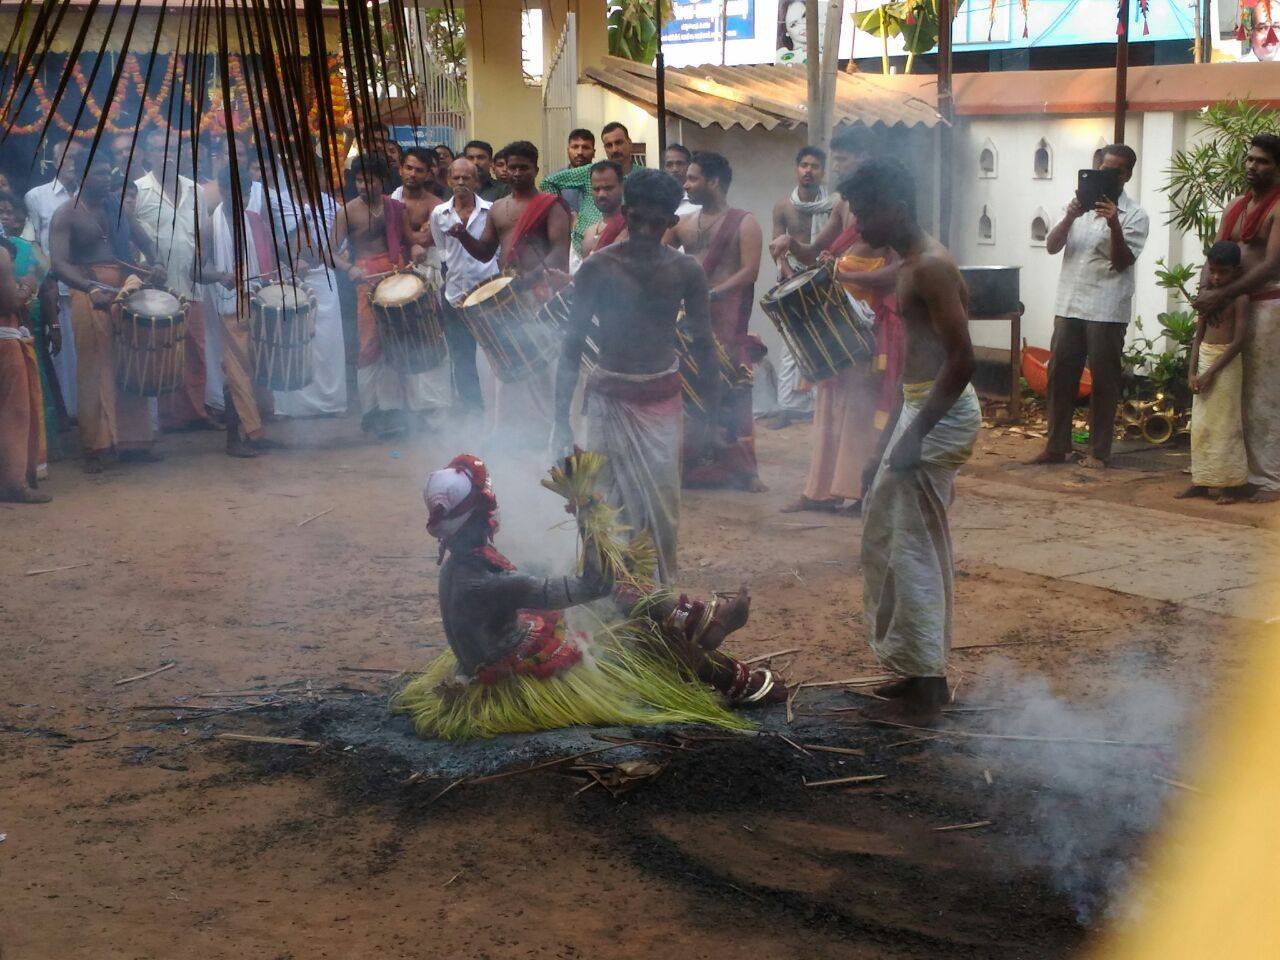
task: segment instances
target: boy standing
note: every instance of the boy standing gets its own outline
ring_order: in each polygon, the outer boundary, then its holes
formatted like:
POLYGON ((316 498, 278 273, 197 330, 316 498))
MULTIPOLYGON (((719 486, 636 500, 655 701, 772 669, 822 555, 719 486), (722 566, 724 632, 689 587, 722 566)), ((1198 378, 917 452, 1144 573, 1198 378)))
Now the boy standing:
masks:
MULTIPOLYGON (((1242 416, 1243 363, 1240 354, 1243 347, 1247 328, 1248 295, 1239 295, 1214 314, 1198 313, 1196 331, 1191 349, 1188 382, 1194 396, 1191 421, 1192 485, 1176 496, 1180 499, 1207 496, 1224 505, 1237 502, 1236 491, 1247 484, 1247 461, 1244 443, 1242 416)), ((1232 241, 1218 241, 1208 252, 1205 288, 1221 288, 1238 278, 1242 272, 1240 247, 1232 241)))

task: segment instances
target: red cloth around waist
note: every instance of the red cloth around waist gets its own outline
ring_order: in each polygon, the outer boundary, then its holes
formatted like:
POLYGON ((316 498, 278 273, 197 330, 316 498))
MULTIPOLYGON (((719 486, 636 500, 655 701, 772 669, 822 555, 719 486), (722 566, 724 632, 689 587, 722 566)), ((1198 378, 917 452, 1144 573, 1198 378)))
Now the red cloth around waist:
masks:
POLYGON ((681 378, 678 370, 673 370, 658 376, 641 380, 634 380, 597 368, 591 375, 586 386, 586 391, 617 400, 634 403, 655 403, 680 397, 681 391, 681 378))

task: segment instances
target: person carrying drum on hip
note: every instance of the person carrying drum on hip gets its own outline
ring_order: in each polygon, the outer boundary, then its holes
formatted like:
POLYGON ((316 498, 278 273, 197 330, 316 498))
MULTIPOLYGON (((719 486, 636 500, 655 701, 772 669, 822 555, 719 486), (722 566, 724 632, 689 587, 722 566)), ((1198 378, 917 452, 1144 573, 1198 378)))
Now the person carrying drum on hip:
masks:
MULTIPOLYGON (((763 233, 756 219, 744 209, 730 207, 727 197, 732 181, 732 169, 727 159, 718 153, 696 152, 686 174, 685 190, 700 210, 683 216, 669 233, 666 242, 681 247, 701 265, 708 278, 712 329, 734 369, 751 365, 752 344, 747 332, 761 260, 763 233)), ((690 487, 735 488, 760 493, 768 488, 759 480, 754 441, 754 426, 751 389, 724 390, 716 408, 703 403, 726 436, 729 442, 709 442, 714 435, 699 436, 691 430, 686 437, 683 463, 684 483, 690 487)))
POLYGON ((408 263, 412 244, 403 203, 383 194, 388 168, 383 158, 371 156, 357 158, 348 175, 354 182, 359 195, 340 210, 335 220, 331 240, 335 263, 356 285, 357 321, 360 348, 357 363, 357 383, 364 414, 361 427, 382 439, 391 439, 408 433, 404 376, 382 357, 377 321, 369 296, 378 280, 408 263))
MULTIPOLYGON (((102 473, 104 455, 114 450, 121 461, 152 462, 161 459, 151 452, 153 440, 149 398, 119 393, 115 377, 114 304, 140 247, 147 250, 147 243, 131 217, 122 212, 121 187, 112 183, 111 168, 117 161, 104 148, 96 152, 90 165, 88 151, 80 146, 66 161, 76 182, 83 182, 77 197, 57 210, 50 225, 50 250, 53 273, 69 287, 77 360, 78 421, 86 473, 102 473)), ((162 269, 150 273, 153 282, 163 279, 162 269)))
MULTIPOLYGON (((218 170, 218 185, 222 201, 210 217, 209 246, 200 252, 201 282, 211 284, 212 298, 221 331, 224 405, 227 427, 226 453, 235 458, 253 458, 261 452, 282 446, 265 438, 259 394, 255 388, 249 342, 249 295, 242 287, 252 279, 264 278, 277 272, 276 247, 270 226, 264 218, 249 209, 242 210, 238 230, 230 164, 225 164, 218 170), (239 248, 243 263, 236 260, 239 248), (237 245, 237 231, 242 240, 237 245)), ((242 143, 237 148, 237 159, 246 166, 253 147, 242 143)), ((247 203, 249 192, 247 182, 242 181, 239 192, 242 203, 247 203)), ((263 401, 269 405, 270 393, 265 391, 263 401)))
MULTIPOLYGON (((600 355, 585 388, 588 423, 587 448, 607 455, 602 488, 610 504, 621 509, 623 523, 651 534, 658 554, 658 579, 666 585, 675 581, 680 499, 680 467, 683 410, 680 365, 677 355, 677 317, 683 305, 685 327, 699 374, 695 388, 713 410, 720 384, 710 320, 707 279, 696 260, 662 244, 663 235, 672 227, 684 192, 672 176, 655 170, 639 170, 626 180, 624 208, 630 238, 589 256, 576 274, 574 303, 556 378, 556 427, 552 449, 559 454, 573 447, 570 412, 584 344, 589 332, 600 346, 600 355)), ((709 429, 704 421, 690 421, 689 429, 709 429)))
POLYGON ((532 287, 538 299, 544 302, 568 280, 571 217, 566 204, 558 195, 537 191, 538 149, 528 141, 516 141, 505 148, 510 194, 495 201, 479 239, 470 235, 462 225, 456 225, 449 231, 475 259, 485 262, 500 252, 499 266, 504 272, 518 274, 532 287))
POLYGON ((415 262, 423 262, 429 249, 434 243, 431 232, 430 221, 432 212, 443 201, 428 188, 433 181, 433 159, 430 151, 422 147, 413 147, 405 150, 400 166, 401 185, 392 194, 392 199, 401 202, 405 209, 405 229, 410 247, 411 258, 415 262))
MULTIPOLYGON (((558 195, 537 191, 538 150, 531 142, 517 141, 504 148, 510 194, 494 201, 478 240, 459 223, 449 231, 476 260, 487 261, 498 252, 501 271, 518 276, 512 287, 529 294, 534 307, 547 302, 568 281, 571 218, 566 202, 558 195)), ((496 398, 495 427, 515 443, 543 450, 553 425, 553 385, 549 369, 541 368, 516 382, 499 382, 496 398)))

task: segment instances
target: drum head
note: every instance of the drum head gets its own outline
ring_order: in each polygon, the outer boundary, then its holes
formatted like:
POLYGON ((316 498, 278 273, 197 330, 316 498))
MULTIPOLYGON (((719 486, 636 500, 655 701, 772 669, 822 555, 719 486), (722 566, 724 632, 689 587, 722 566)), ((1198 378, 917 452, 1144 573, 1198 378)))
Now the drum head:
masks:
POLYGON ((124 305, 130 313, 138 317, 149 319, 171 319, 183 311, 178 297, 164 290, 153 288, 145 288, 136 291, 125 299, 124 305))
POLYGON ((819 267, 806 271, 791 278, 775 287, 771 293, 774 298, 781 298, 790 294, 813 281, 824 268, 819 267))
POLYGON ((463 302, 462 307, 467 308, 475 307, 496 296, 505 289, 513 282, 514 278, 510 276, 499 276, 483 284, 470 293, 463 302))
POLYGON ((297 310, 300 305, 310 305, 310 294, 305 286, 293 283, 274 283, 262 287, 254 294, 254 298, 260 302, 263 306, 274 309, 290 309, 297 310))
POLYGON ((378 283, 371 295, 372 302, 380 306, 389 307, 400 306, 414 301, 422 295, 426 288, 426 281, 414 272, 392 274, 378 283))

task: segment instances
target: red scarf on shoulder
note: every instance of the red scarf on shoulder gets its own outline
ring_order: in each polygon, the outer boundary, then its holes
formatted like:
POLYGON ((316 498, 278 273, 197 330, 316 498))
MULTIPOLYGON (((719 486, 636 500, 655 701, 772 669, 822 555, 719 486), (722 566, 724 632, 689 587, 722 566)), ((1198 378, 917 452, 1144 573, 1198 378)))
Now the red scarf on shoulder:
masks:
MULTIPOLYGON (((1245 218, 1239 242, 1250 243, 1255 240, 1263 221, 1280 200, 1280 184, 1258 198, 1253 211, 1245 218)), ((1218 233, 1218 240, 1230 240, 1238 222, 1244 216, 1250 201, 1255 195, 1251 192, 1239 198, 1227 209, 1218 233)))
POLYGON ((601 250, 614 243, 627 227, 626 220, 622 213, 618 212, 609 218, 605 223, 598 237, 595 251, 601 250))
POLYGON ((528 202, 513 229, 513 239, 506 255, 501 262, 502 270, 509 270, 516 266, 531 236, 544 231, 546 222, 552 209, 558 204, 568 210, 567 203, 557 194, 539 193, 528 202))

